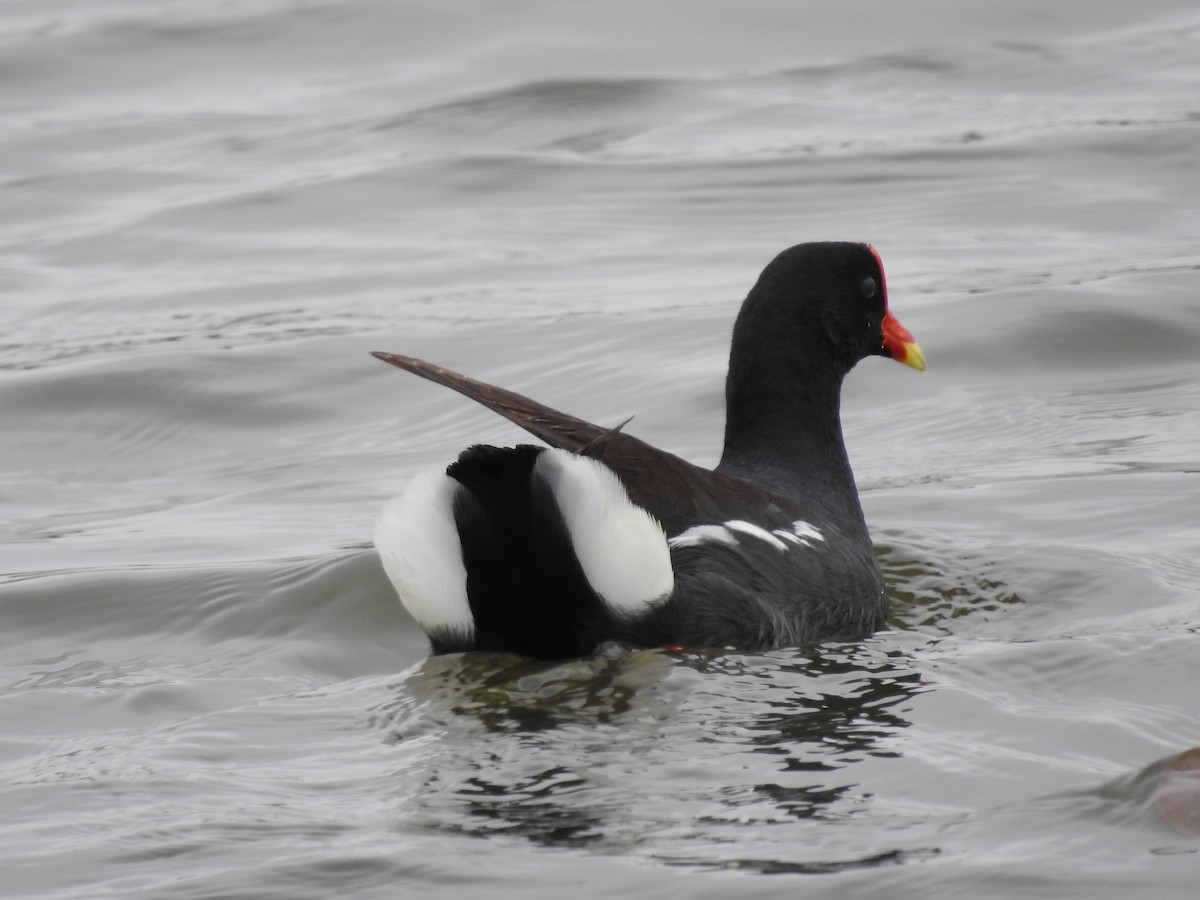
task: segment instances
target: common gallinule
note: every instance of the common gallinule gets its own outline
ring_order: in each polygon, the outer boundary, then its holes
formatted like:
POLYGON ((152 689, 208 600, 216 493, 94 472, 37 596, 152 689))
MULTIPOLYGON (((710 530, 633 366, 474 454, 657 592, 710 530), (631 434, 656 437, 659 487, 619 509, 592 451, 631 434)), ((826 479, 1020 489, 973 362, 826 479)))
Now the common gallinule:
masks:
POLYGON ((923 371, 924 359, 919 347, 888 309, 884 272, 878 252, 863 243, 807 243, 783 251, 767 266, 750 292, 734 324, 727 382, 724 452, 715 470, 703 469, 614 428, 596 426, 516 394, 414 358, 381 352, 372 355, 464 394, 528 430, 551 446, 471 447, 444 471, 419 476, 385 507, 374 531, 375 547, 405 607, 428 634, 434 652, 507 651, 547 660, 582 655, 606 639, 644 646, 701 646, 764 650, 822 639, 859 637, 882 626, 888 604, 843 441, 838 405, 844 376, 863 357, 884 355, 923 371))

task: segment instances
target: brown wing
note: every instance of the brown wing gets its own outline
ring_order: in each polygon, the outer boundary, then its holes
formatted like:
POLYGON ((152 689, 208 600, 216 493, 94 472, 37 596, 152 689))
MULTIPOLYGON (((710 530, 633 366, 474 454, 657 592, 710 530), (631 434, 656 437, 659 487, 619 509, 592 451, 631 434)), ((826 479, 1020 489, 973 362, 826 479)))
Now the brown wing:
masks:
POLYGON ((601 459, 624 482, 632 500, 653 514, 672 536, 695 524, 717 522, 752 514, 760 518, 786 515, 769 495, 743 483, 692 464, 675 455, 656 448, 620 431, 621 426, 606 429, 553 409, 521 395, 416 358, 374 350, 373 357, 457 391, 496 412, 552 446, 601 459))

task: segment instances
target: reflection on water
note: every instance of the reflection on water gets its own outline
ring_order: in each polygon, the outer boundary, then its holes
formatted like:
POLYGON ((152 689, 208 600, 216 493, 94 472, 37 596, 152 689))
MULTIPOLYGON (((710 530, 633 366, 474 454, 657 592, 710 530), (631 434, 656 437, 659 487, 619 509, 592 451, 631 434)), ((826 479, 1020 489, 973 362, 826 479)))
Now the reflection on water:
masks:
MULTIPOLYGON (((699 867, 749 865, 764 871, 837 866, 819 853, 802 860, 790 849, 777 859, 743 860, 744 848, 776 843, 773 831, 796 819, 846 821, 868 814, 871 799, 857 787, 852 768, 863 759, 895 757, 901 733, 909 726, 904 707, 925 688, 906 655, 871 644, 822 645, 811 649, 751 656, 720 651, 680 652, 633 650, 609 643, 587 658, 548 665, 489 653, 430 657, 394 687, 395 697, 375 709, 371 722, 400 751, 435 760, 415 801, 422 827, 455 833, 518 836, 544 846, 586 846, 602 850, 633 847, 656 858, 699 867)), ((872 864, 897 861, 895 852, 871 856, 872 864)))

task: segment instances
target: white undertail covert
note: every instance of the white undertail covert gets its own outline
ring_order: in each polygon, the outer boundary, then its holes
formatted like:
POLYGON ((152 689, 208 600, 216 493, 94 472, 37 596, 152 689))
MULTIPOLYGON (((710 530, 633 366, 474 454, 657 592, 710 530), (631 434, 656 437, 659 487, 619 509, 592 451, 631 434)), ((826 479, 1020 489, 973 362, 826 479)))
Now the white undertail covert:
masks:
POLYGON ((388 502, 375 526, 373 538, 385 571, 407 610, 425 631, 452 630, 469 635, 474 633, 475 625, 467 597, 466 574, 460 541, 454 517, 454 495, 463 486, 443 473, 431 472, 416 476, 402 493, 388 502))
POLYGON ((543 479, 549 487, 566 524, 574 549, 589 583, 612 610, 635 616, 670 596, 675 586, 667 539, 660 524, 646 511, 632 502, 624 486, 612 471, 598 461, 557 449, 548 449, 538 456, 533 476, 543 479))

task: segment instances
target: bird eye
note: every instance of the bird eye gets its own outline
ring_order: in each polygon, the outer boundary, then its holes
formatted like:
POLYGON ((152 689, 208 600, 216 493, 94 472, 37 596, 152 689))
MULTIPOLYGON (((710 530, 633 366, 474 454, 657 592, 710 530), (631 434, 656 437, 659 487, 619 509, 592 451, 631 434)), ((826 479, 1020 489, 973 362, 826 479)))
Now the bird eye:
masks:
POLYGON ((867 299, 871 299, 875 296, 877 289, 875 279, 870 276, 866 276, 861 283, 860 288, 862 295, 867 299))

